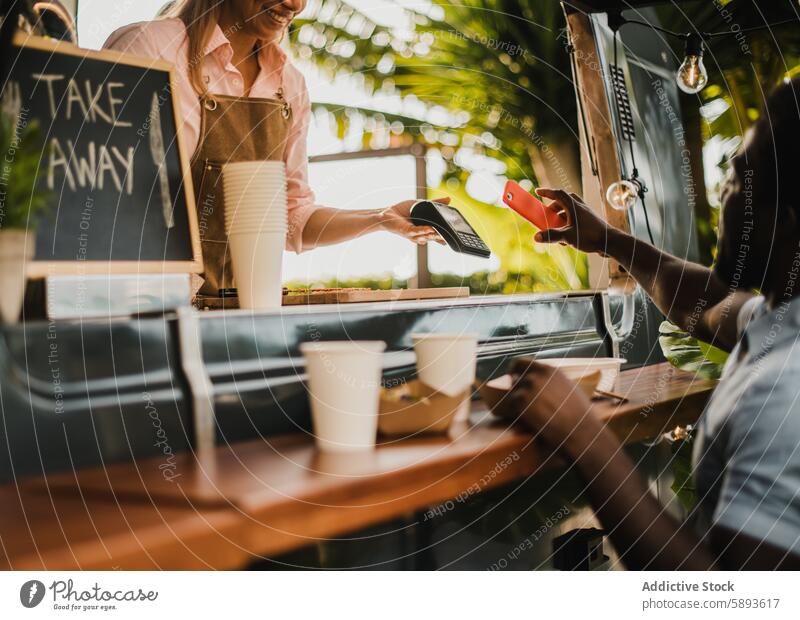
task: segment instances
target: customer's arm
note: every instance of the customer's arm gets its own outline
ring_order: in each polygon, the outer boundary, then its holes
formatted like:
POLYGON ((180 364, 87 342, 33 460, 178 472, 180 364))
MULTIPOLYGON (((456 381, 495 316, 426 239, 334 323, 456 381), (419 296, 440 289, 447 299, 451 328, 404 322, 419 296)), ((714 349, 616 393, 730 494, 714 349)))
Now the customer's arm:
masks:
POLYGON ((585 483, 585 489, 596 515, 609 535, 620 558, 630 570, 707 570, 713 568, 736 570, 799 569, 800 556, 782 550, 766 541, 718 524, 713 526, 705 540, 701 540, 686 525, 677 523, 652 495, 617 439, 593 412, 590 400, 564 374, 549 366, 519 361, 514 371, 521 376, 511 397, 525 423, 537 433, 537 437, 558 450, 572 462, 585 483))
POLYGON ((639 283, 663 314, 676 324, 698 338, 728 350, 732 349, 738 339, 737 318, 742 304, 753 296, 750 292, 732 291, 707 267, 678 258, 607 224, 586 205, 580 196, 559 190, 539 189, 537 194, 554 201, 549 207, 564 214, 568 222, 565 227, 537 233, 536 240, 542 242, 565 242, 585 252, 597 252, 613 258, 639 283))

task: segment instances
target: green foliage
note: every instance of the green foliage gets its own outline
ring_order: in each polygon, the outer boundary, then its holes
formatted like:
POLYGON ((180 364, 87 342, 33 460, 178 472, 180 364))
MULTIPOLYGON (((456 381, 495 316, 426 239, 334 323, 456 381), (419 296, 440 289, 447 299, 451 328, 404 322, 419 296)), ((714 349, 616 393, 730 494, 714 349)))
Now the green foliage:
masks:
MULTIPOLYGON (((518 293, 534 292, 542 289, 538 287, 535 281, 530 274, 480 271, 464 276, 448 273, 431 274, 433 288, 468 287, 472 295, 484 295, 518 293)), ((367 288, 375 290, 384 290, 409 288, 410 284, 408 280, 395 278, 389 274, 379 276, 345 279, 332 278, 314 281, 304 281, 298 280, 285 282, 284 286, 291 289, 308 288, 367 288)))
POLYGON ((46 210, 49 204, 49 195, 39 188, 37 173, 40 167, 43 151, 38 123, 32 122, 28 123, 4 112, 0 112, 0 230, 30 228, 38 215, 46 210))
MULTIPOLYGON (((343 73, 358 76, 368 93, 394 93, 423 102, 431 110, 444 109, 452 113, 449 121, 446 114, 429 114, 421 123, 418 118, 336 106, 324 106, 335 115, 340 135, 344 135, 351 121, 369 116, 368 131, 402 134, 441 148, 448 165, 447 177, 464 182, 470 173, 455 162, 459 147, 478 150, 505 163, 511 178, 534 178, 530 147, 577 142, 577 110, 566 45, 563 10, 558 2, 520 3, 509 0, 463 0, 457 4, 440 2, 433 7, 415 8, 412 3, 404 10, 414 26, 410 32, 377 24, 342 0, 311 0, 308 19, 298 21, 290 35, 300 57, 314 62, 332 78, 343 73)), ((570 153, 577 163, 577 147, 570 153)))
POLYGON ((663 321, 659 328, 659 343, 666 359, 675 367, 689 372, 693 372, 702 378, 716 379, 720 377, 724 365, 728 357, 727 353, 713 346, 698 340, 668 321, 663 321))

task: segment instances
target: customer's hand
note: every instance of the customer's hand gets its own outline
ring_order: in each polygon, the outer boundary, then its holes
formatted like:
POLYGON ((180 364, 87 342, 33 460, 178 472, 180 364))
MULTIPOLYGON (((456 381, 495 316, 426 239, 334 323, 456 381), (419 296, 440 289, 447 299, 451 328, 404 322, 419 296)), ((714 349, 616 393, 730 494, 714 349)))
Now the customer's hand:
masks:
POLYGON ((540 197, 553 200, 547 207, 556 213, 560 213, 567 219, 567 225, 560 228, 540 231, 534 236, 535 241, 547 243, 559 242, 568 244, 582 251, 604 253, 608 242, 609 233, 617 229, 610 226, 587 206, 579 195, 559 190, 540 188, 536 192, 540 197))
MULTIPOLYGON (((413 223, 410 218, 411 209, 417 200, 408 200, 387 208, 380 212, 381 224, 385 230, 404 237, 420 245, 425 245, 430 241, 434 241, 444 245, 445 242, 436 230, 430 226, 418 226, 413 223)), ((449 204, 450 198, 435 199, 437 203, 449 204)))
POLYGON ((511 373, 519 378, 511 392, 508 408, 519 412, 520 419, 551 446, 572 455, 576 450, 570 449, 580 445, 585 445, 581 432, 590 427, 596 427, 598 422, 593 413, 589 399, 579 386, 554 367, 532 361, 528 358, 516 361, 511 373))

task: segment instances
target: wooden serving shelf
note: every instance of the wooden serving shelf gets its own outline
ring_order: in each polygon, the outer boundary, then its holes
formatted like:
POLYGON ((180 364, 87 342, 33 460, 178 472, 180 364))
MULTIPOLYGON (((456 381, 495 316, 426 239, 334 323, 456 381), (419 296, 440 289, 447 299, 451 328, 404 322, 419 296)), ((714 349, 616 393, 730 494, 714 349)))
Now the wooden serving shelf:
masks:
MULTIPOLYGON (((410 300, 450 299, 470 297, 469 287, 448 287, 446 288, 403 289, 381 290, 362 288, 316 289, 289 291, 284 292, 282 306, 367 303, 372 302, 388 302, 410 300)), ((223 298, 200 296, 195 301, 196 308, 206 310, 239 309, 238 297, 227 297, 223 298)))

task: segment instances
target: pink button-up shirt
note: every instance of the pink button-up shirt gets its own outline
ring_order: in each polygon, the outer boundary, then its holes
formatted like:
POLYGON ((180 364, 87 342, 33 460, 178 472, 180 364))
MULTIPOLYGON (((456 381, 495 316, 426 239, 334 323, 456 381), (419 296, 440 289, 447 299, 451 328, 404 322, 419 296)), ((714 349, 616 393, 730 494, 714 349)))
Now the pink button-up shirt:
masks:
MULTIPOLYGON (((316 208, 314 194, 308 183, 307 135, 310 118, 310 102, 304 78, 277 43, 263 47, 258 57, 260 71, 250 91, 251 97, 274 98, 280 86, 293 111, 293 123, 289 133, 285 157, 288 187, 289 233, 287 237, 287 248, 299 252, 303 250, 302 231, 308 219, 316 208)), ((189 152, 194 153, 198 146, 201 127, 201 108, 198 95, 191 82, 186 32, 183 22, 176 18, 137 23, 123 27, 113 33, 105 43, 106 48, 170 62, 176 66, 177 76, 176 94, 183 120, 183 137, 189 152)), ((210 93, 239 97, 245 96, 242 74, 232 64, 233 49, 221 29, 217 25, 206 47, 202 67, 210 93)))

